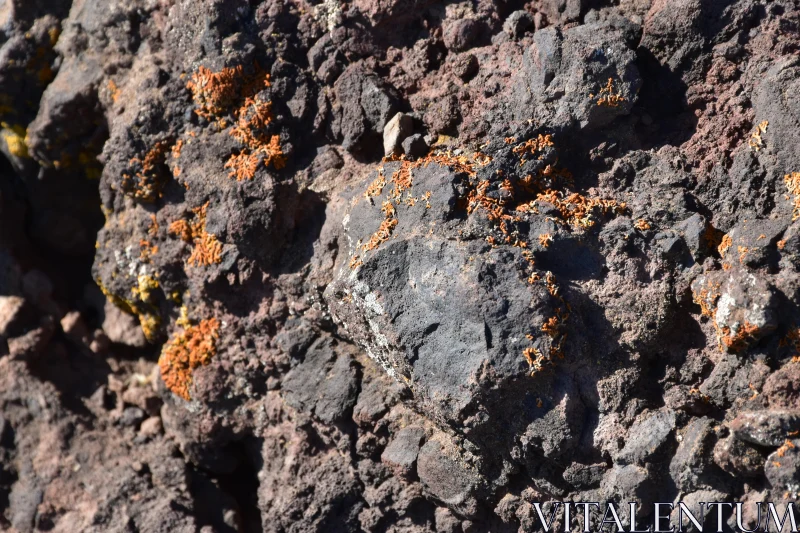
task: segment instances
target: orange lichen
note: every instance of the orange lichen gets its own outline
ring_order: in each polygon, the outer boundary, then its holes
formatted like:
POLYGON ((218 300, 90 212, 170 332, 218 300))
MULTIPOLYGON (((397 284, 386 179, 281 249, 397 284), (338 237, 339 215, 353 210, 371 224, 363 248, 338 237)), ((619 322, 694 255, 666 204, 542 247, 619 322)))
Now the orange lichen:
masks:
POLYGON ((128 163, 135 171, 133 177, 129 174, 123 174, 123 189, 132 194, 135 199, 151 202, 161 197, 164 183, 162 168, 165 162, 165 155, 169 145, 169 141, 159 141, 148 150, 143 159, 134 156, 128 163))
POLYGON ((378 175, 369 186, 364 193, 364 197, 368 199, 378 196, 382 193, 383 189, 386 185, 386 180, 381 171, 378 175))
POLYGON ((651 227, 648 221, 644 219, 638 219, 634 224, 634 228, 640 231, 645 231, 650 229, 651 227))
POLYGON ((533 375, 542 369, 547 360, 543 355, 540 350, 535 347, 528 347, 523 350, 523 355, 528 363, 530 370, 530 375, 533 375))
POLYGON ((782 458, 785 456, 786 452, 790 449, 796 448, 796 447, 790 440, 786 439, 782 446, 776 450, 776 453, 777 457, 782 458))
POLYGON ((790 329, 785 338, 780 341, 780 346, 789 346, 792 351, 792 362, 800 362, 800 328, 794 328, 790 329))
POLYGON ((234 177, 239 181, 252 179, 262 158, 265 167, 272 165, 277 171, 285 167, 286 160, 280 144, 280 137, 276 135, 270 135, 266 134, 266 127, 272 122, 271 107, 271 102, 263 102, 255 98, 247 98, 241 108, 237 111, 238 121, 229 134, 246 147, 240 154, 232 155, 226 163, 224 168, 231 169, 229 177, 234 177))
POLYGON ((278 170, 286 166, 286 159, 280 144, 280 136, 268 133, 267 128, 273 122, 272 103, 261 98, 259 94, 264 88, 270 87, 270 76, 255 65, 253 75, 245 75, 243 67, 225 68, 216 74, 201 66, 187 85, 197 106, 196 113, 208 119, 217 118, 220 126, 224 127, 227 122, 220 117, 239 101, 240 105, 233 111, 235 123, 228 133, 244 147, 239 153, 231 155, 223 168, 231 170, 228 176, 240 181, 253 179, 259 164, 263 161, 265 167, 271 166, 278 170))
POLYGON ((720 282, 714 282, 707 280, 704 286, 697 291, 692 293, 694 302, 700 306, 702 315, 711 318, 713 318, 716 312, 716 304, 720 296, 719 290, 720 286, 720 282))
POLYGON ((512 152, 522 158, 524 163, 524 156, 528 154, 536 156, 538 153, 538 158, 542 159, 541 151, 548 147, 553 147, 554 143, 550 134, 542 135, 544 134, 538 134, 537 138, 530 139, 516 146, 512 150, 512 152))
POLYGON ((395 218, 390 218, 386 217, 381 223, 378 230, 373 234, 368 242, 362 246, 362 251, 368 251, 373 250, 388 240, 391 236, 394 229, 398 225, 398 220, 395 218))
POLYGON ((202 206, 193 209, 194 217, 192 221, 187 221, 182 219, 172 222, 168 229, 169 233, 178 237, 183 241, 194 245, 187 263, 194 266, 209 266, 213 264, 219 264, 221 261, 222 245, 213 234, 208 233, 205 228, 208 202, 202 206))
POLYGON ((542 325, 541 330, 549 336, 554 337, 558 334, 559 330, 559 318, 555 316, 551 317, 542 325))
POLYGON ((158 362, 162 378, 166 386, 176 395, 186 400, 190 400, 190 389, 193 379, 193 371, 202 366, 208 365, 213 357, 217 352, 217 341, 219 337, 220 321, 214 317, 203 321, 196 325, 191 325, 164 345, 158 362))
POLYGON ((732 245, 732 238, 727 234, 722 237, 721 242, 718 247, 718 251, 721 257, 724 259, 727 252, 732 245))
POLYGON ((174 160, 180 158, 181 152, 184 145, 184 140, 180 139, 175 142, 175 143, 171 148, 171 154, 174 160))
MULTIPOLYGON (((608 78, 607 84, 603 87, 597 95, 597 100, 596 104, 599 106, 618 107, 621 103, 626 101, 625 97, 618 91, 615 92, 613 78, 608 78)), ((595 98, 595 95, 590 94, 590 98, 595 98)))
POLYGON ((737 250, 739 254, 739 262, 743 264, 749 251, 748 247, 742 246, 737 246, 737 250))
POLYGON ((113 102, 117 103, 121 92, 116 84, 113 80, 109 80, 107 84, 107 88, 110 96, 113 102))
POLYGON ((792 201, 793 209, 792 220, 794 221, 800 218, 800 172, 793 172, 784 176, 784 181, 790 193, 793 197, 792 201))
POLYGON ((552 236, 550 234, 544 233, 545 234, 540 234, 538 238, 540 245, 545 248, 549 247, 553 240, 552 236))
POLYGON ((241 152, 241 153, 232 155, 224 165, 224 169, 230 169, 229 178, 236 178, 237 181, 250 180, 254 178, 259 164, 259 157, 258 153, 254 153, 241 152))
POLYGON ((183 219, 179 219, 171 223, 168 228, 168 232, 173 235, 177 236, 185 242, 190 243, 192 242, 192 227, 187 221, 183 219))
POLYGON ((187 84, 187 88, 192 92, 193 99, 198 108, 195 113, 210 120, 213 116, 223 114, 233 102, 237 96, 239 87, 244 74, 243 67, 240 65, 232 68, 224 68, 219 72, 215 73, 203 66, 199 67, 187 84))
POLYGON ((726 326, 718 329, 721 344, 728 348, 730 351, 737 352, 745 349, 756 336, 761 332, 758 326, 746 322, 733 333, 730 328, 726 326))
POLYGON ((760 150, 764 145, 762 134, 766 132, 769 122, 765 120, 759 123, 755 129, 751 134, 750 138, 748 141, 749 146, 756 152, 760 150))
POLYGON ((151 262, 152 257, 156 255, 159 249, 158 245, 154 245, 147 240, 143 239, 139 242, 140 248, 140 260, 145 263, 151 262))
POLYGON ((544 192, 537 194, 536 200, 518 205, 516 210, 523 212, 536 210, 535 204, 538 200, 552 204, 559 212, 563 221, 576 226, 587 228, 592 227, 596 222, 593 217, 593 212, 597 210, 604 214, 614 213, 623 214, 627 208, 626 203, 613 200, 587 197, 578 193, 566 193, 549 189, 544 192))

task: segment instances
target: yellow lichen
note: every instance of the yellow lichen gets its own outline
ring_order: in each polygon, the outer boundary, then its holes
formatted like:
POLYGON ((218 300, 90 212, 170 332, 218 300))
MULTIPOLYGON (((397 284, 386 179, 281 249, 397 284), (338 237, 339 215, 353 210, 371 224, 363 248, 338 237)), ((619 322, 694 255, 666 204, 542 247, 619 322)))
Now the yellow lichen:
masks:
POLYGON ((26 128, 20 125, 11 125, 5 122, 0 123, 2 127, 2 132, 0 132, 6 144, 8 152, 12 155, 21 158, 30 158, 26 141, 27 133, 26 128))

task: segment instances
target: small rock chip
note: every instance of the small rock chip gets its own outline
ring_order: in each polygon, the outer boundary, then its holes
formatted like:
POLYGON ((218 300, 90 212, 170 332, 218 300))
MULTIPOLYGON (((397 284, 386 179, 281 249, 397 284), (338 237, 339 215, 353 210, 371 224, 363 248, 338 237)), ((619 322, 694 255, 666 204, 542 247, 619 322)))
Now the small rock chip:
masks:
POLYGON ((105 333, 111 342, 122 344, 133 347, 141 348, 146 346, 147 342, 143 332, 136 318, 124 312, 108 301, 105 306, 105 318, 102 326, 105 333))
POLYGON ((23 298, 15 296, 0 296, 0 337, 4 337, 13 336, 21 333, 20 327, 24 313, 25 301, 23 298))
POLYGON ((162 430, 162 425, 161 418, 157 416, 153 416, 144 420, 141 424, 139 431, 141 435, 148 437, 154 437, 160 434, 162 430))
POLYGON ((72 340, 79 343, 83 341, 83 339, 88 337, 89 332, 87 327, 81 316, 80 312, 76 311, 72 311, 67 313, 60 321, 63 332, 72 340))
POLYGON ((452 69, 454 74, 464 81, 467 81, 476 75, 479 69, 479 63, 477 58, 474 54, 468 53, 460 56, 453 62, 452 69))
POLYGON ((397 113, 385 126, 383 132, 383 140, 384 152, 387 157, 393 155, 401 155, 403 147, 402 144, 404 139, 413 133, 413 121, 411 116, 403 113, 397 113))

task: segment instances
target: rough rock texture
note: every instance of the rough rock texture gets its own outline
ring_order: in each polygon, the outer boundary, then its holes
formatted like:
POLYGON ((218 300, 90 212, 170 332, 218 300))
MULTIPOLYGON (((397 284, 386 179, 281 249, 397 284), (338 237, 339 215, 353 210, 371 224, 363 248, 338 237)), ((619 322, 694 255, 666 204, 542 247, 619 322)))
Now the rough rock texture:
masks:
POLYGON ((0 5, 0 303, 0 531, 42 531, 507 532, 535 530, 539 523, 533 503, 550 500, 635 502, 768 501, 796 501, 800 485, 800 9, 795 2, 668 0, 583 1, 263 0, 8 0, 0 5))

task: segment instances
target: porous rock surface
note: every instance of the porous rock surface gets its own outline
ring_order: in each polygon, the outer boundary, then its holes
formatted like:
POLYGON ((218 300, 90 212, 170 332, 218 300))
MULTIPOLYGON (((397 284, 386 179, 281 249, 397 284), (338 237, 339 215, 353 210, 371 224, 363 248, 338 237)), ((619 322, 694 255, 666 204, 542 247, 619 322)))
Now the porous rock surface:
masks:
POLYGON ((133 531, 416 532, 531 531, 539 525, 532 502, 558 500, 613 502, 795 501, 800 487, 800 7, 793 1, 603 0, 464 1, 336 0, 8 0, 0 5, 0 268, 0 529, 11 531, 133 531))

